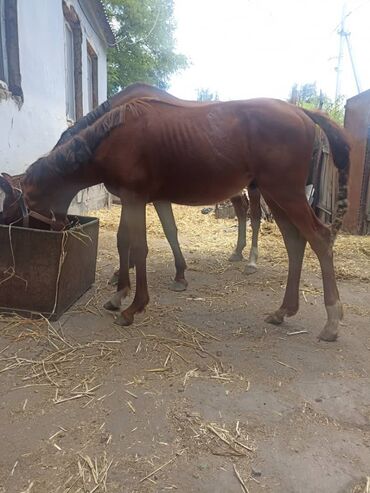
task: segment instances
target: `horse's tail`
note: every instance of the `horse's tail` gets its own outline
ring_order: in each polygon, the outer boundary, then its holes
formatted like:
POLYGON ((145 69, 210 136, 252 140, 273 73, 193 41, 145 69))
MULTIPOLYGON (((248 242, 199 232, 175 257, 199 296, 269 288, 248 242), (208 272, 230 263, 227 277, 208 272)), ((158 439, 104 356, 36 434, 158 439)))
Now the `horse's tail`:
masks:
POLYGON ((342 224, 343 217, 346 212, 348 207, 347 194, 347 186, 350 164, 350 143, 344 130, 327 116, 321 112, 302 109, 314 122, 320 126, 325 133, 329 142, 334 164, 338 171, 339 191, 338 189, 337 207, 332 221, 331 228, 332 236, 334 240, 342 224))

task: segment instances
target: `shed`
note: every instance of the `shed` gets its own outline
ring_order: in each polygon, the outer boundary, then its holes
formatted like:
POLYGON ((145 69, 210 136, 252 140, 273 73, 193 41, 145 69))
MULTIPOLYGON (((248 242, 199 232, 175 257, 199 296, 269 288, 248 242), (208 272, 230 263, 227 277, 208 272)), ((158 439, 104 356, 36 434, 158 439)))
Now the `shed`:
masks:
POLYGON ((344 125, 350 134, 351 138, 351 164, 348 189, 349 207, 345 217, 343 226, 345 230, 354 234, 370 234, 370 188, 369 184, 370 176, 370 89, 347 100, 345 114, 345 120, 344 125))

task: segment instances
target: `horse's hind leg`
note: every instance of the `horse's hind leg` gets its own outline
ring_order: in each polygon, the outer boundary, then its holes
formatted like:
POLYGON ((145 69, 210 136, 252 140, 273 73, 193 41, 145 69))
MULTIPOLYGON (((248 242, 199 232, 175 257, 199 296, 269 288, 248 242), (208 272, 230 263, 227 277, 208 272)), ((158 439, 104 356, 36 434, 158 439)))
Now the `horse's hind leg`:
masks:
POLYGON ((283 209, 288 219, 295 225, 302 235, 310 244, 313 250, 316 254, 320 263, 323 281, 324 295, 324 300, 327 313, 327 321, 325 326, 319 336, 320 339, 328 341, 335 341, 338 335, 338 327, 343 314, 336 282, 333 261, 333 243, 330 229, 326 226, 317 218, 304 195, 292 198, 287 202, 280 196, 277 190, 274 199, 283 209))
POLYGON ((121 211, 121 215, 120 222, 117 234, 117 245, 120 262, 120 267, 114 274, 110 282, 113 285, 112 279, 116 278, 118 280, 113 284, 117 284, 117 291, 111 298, 111 299, 104 304, 104 308, 114 311, 115 310, 119 310, 122 300, 129 295, 130 291, 129 262, 130 242, 127 218, 122 206, 121 211))
POLYGON ((115 270, 108 283, 109 284, 112 286, 117 286, 119 277, 119 269, 115 270))
POLYGON ((253 273, 257 271, 258 249, 258 240, 260 228, 262 214, 260 201, 261 197, 260 191, 255 187, 249 187, 248 190, 250 205, 250 212, 252 232, 252 240, 248 263, 245 268, 244 273, 248 275, 253 273))
POLYGON ((188 284, 185 278, 185 271, 187 267, 184 257, 182 253, 178 239, 178 232, 173 212, 171 203, 164 201, 157 201, 153 203, 156 210, 166 237, 170 245, 175 261, 175 265, 176 271, 175 278, 170 287, 171 290, 176 291, 182 291, 186 290, 188 284))
POLYGON ((306 241, 294 224, 292 224, 282 209, 274 203, 270 201, 268 204, 274 216, 274 218, 282 234, 287 251, 289 264, 287 284, 283 301, 281 307, 266 318, 267 323, 280 324, 284 321, 285 316, 292 316, 297 313, 299 306, 299 286, 306 241))
POLYGON ((230 199, 232 203, 237 217, 238 223, 238 235, 236 248, 229 258, 230 262, 243 261, 243 250, 246 245, 246 233, 247 215, 249 204, 249 202, 247 198, 241 194, 234 196, 230 199))

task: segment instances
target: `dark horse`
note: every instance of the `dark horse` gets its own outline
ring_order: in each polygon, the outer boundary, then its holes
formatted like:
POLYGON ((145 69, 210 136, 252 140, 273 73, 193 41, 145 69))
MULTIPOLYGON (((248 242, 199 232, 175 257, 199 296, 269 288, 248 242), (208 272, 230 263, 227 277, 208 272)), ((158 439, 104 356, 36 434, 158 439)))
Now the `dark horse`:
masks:
POLYGON ((4 224, 9 225, 17 222, 24 217, 26 217, 27 213, 20 188, 14 186, 12 179, 9 175, 4 174, 3 176, 0 176, 0 188, 4 194, 4 198, 3 202, 2 211, 0 211, 0 224, 4 224))
POLYGON ((22 181, 24 197, 29 209, 47 218, 54 217, 54 224, 63 227, 70 202, 79 190, 102 182, 120 196, 125 208, 118 241, 120 260, 120 276, 117 292, 111 301, 112 306, 119 308, 121 299, 129 294, 128 257, 131 249, 136 268, 136 292, 132 304, 122 312, 116 322, 126 326, 133 322, 135 313, 143 311, 149 300, 146 272, 147 251, 145 213, 147 202, 164 201, 188 205, 199 205, 220 202, 252 183, 258 187, 272 212, 284 238, 289 257, 289 271, 285 295, 281 307, 269 317, 268 322, 278 323, 297 312, 299 301, 299 283, 305 247, 307 240, 318 257, 322 272, 327 320, 319 338, 330 341, 337 339, 339 321, 342 317, 342 308, 336 283, 333 262, 333 242, 345 212, 350 149, 344 131, 323 114, 308 111, 278 100, 260 99, 203 105, 180 105, 143 97, 120 106, 103 115, 99 120, 29 167, 22 181), (336 215, 330 228, 324 225, 317 217, 307 201, 304 188, 312 172, 311 160, 315 137, 315 123, 322 127, 330 143, 334 164, 338 170, 339 188, 336 215))

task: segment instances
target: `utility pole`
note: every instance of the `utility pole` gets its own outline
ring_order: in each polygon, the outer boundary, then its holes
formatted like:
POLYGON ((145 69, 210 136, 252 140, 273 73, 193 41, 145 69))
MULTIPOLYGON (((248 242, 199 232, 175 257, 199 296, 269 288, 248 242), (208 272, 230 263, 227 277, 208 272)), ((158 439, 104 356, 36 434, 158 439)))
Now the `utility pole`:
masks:
POLYGON ((350 59, 353 73, 357 89, 357 92, 360 93, 361 91, 361 86, 355 64, 350 39, 350 34, 352 33, 346 32, 344 34, 350 59))
POLYGON ((345 40, 347 48, 356 85, 357 91, 359 94, 361 91, 361 86, 355 63, 351 44, 350 39, 350 32, 346 30, 345 23, 351 12, 347 13, 346 4, 344 1, 342 11, 342 15, 339 29, 337 31, 340 37, 339 45, 338 62, 336 69, 337 72, 336 83, 335 99, 339 98, 341 91, 341 79, 343 70, 344 42, 345 40))
POLYGON ((344 36, 345 29, 346 11, 346 5, 344 1, 342 9, 342 14, 340 26, 338 30, 338 33, 340 37, 339 46, 338 59, 338 63, 336 69, 337 74, 336 79, 336 83, 335 100, 337 100, 340 94, 341 88, 341 78, 343 62, 343 58, 344 36))

